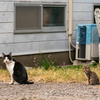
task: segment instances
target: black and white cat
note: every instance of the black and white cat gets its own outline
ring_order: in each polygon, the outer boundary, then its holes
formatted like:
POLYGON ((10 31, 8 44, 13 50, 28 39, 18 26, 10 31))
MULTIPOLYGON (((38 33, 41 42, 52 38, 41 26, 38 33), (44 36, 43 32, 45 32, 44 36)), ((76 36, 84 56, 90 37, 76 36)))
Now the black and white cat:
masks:
POLYGON ((28 79, 27 73, 25 67, 19 62, 18 62, 12 58, 12 53, 11 52, 7 55, 6 56, 3 52, 2 55, 2 56, 4 60, 3 62, 5 63, 8 70, 11 76, 11 82, 8 84, 13 84, 14 82, 15 81, 21 84, 32 84, 35 82, 29 82, 28 79))

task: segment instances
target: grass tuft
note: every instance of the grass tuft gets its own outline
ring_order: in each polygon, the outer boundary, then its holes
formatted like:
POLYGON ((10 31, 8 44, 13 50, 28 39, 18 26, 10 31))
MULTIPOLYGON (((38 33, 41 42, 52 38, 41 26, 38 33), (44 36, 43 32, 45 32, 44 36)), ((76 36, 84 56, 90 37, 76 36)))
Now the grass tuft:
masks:
MULTIPOLYGON (((38 69, 33 68, 31 71, 29 70, 26 71, 31 73, 30 74, 29 80, 32 80, 36 82, 49 83, 47 82, 59 83, 74 82, 76 83, 77 82, 81 83, 82 81, 82 83, 86 81, 87 79, 85 75, 82 70, 82 66, 81 65, 79 66, 71 66, 63 67, 63 68, 58 66, 48 70, 44 70, 43 68, 36 68, 38 69), (32 77, 33 72, 34 74, 32 77)), ((99 78, 100 78, 100 70, 97 69, 100 69, 100 67, 98 67, 98 65, 93 66, 92 64, 90 67, 92 72, 93 71, 96 72, 99 78)))
POLYGON ((9 70, 0 69, 0 81, 3 82, 10 81, 10 75, 8 71, 9 70))

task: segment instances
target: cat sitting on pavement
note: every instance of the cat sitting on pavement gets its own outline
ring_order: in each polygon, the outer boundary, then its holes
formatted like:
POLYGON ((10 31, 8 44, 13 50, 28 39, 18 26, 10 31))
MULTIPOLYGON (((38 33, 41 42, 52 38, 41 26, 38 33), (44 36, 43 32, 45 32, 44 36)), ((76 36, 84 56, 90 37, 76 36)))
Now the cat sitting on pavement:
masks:
POLYGON ((21 84, 32 84, 35 82, 29 82, 28 79, 27 73, 25 67, 19 62, 13 59, 11 51, 8 55, 4 55, 6 54, 2 53, 3 60, 4 58, 3 62, 5 63, 8 70, 11 76, 11 82, 8 84, 13 84, 14 82, 15 81, 21 84))
POLYGON ((84 65, 82 68, 84 73, 85 73, 86 76, 88 80, 88 85, 98 85, 99 83, 99 79, 96 73, 92 71, 91 72, 89 65, 88 67, 84 67, 84 65))

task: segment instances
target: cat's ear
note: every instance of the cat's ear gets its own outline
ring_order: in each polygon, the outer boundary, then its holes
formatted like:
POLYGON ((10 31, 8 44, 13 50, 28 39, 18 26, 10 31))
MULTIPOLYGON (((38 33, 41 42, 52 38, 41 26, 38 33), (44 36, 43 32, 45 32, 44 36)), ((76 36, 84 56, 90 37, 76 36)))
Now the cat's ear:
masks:
POLYGON ((3 59, 5 55, 3 52, 2 55, 3 59))
POLYGON ((12 57, 12 52, 9 53, 10 57, 12 57))

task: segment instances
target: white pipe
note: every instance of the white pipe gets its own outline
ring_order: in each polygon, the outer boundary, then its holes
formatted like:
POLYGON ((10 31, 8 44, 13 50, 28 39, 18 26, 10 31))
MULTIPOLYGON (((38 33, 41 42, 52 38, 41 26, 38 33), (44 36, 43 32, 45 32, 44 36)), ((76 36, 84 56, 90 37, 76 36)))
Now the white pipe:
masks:
POLYGON ((69 22, 68 26, 68 30, 69 44, 69 57, 71 62, 73 63, 71 56, 71 46, 76 49, 76 48, 72 43, 72 39, 71 41, 72 37, 73 31, 72 33, 73 27, 73 0, 69 0, 69 6, 68 4, 69 8, 69 17, 68 18, 69 22))
POLYGON ((69 0, 69 6, 68 4, 69 8, 69 18, 68 16, 69 24, 69 28, 68 33, 69 31, 68 35, 72 35, 72 27, 73 21, 72 23, 73 19, 73 0, 69 0))

